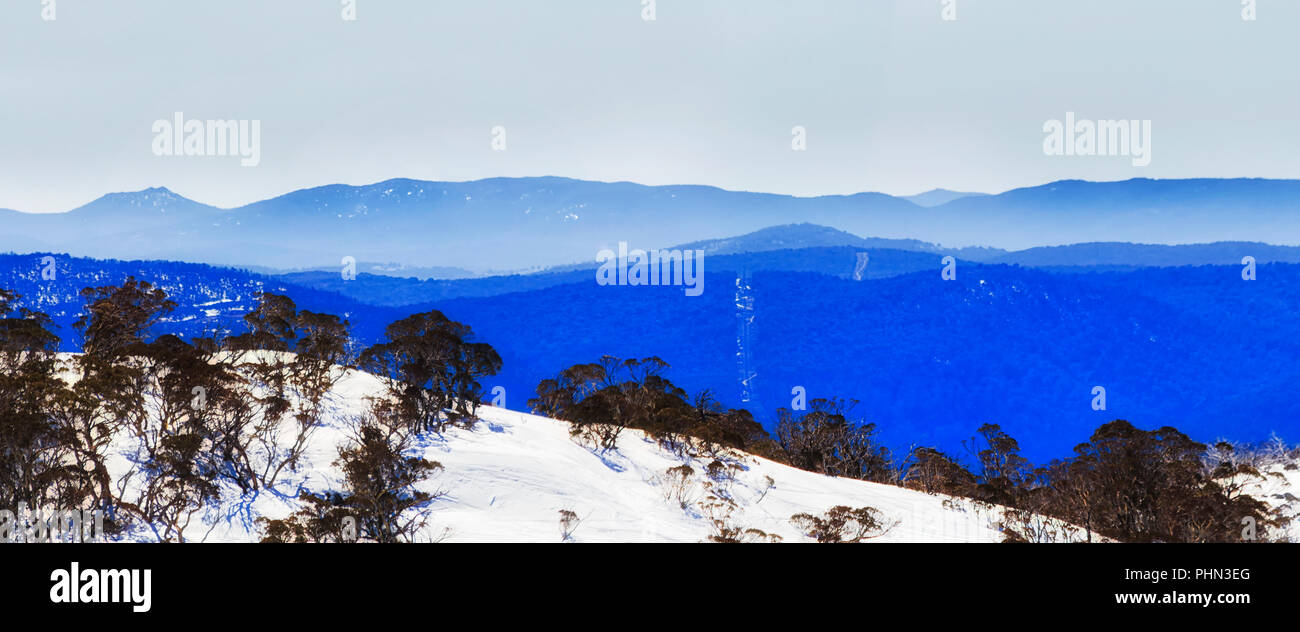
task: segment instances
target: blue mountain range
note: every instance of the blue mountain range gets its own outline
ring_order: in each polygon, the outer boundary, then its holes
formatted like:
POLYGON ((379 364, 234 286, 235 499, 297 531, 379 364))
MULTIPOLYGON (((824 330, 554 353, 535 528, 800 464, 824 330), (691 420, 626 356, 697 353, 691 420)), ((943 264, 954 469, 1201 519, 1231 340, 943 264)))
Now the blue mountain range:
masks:
POLYGON ((401 266, 465 268, 482 274, 594 261, 597 251, 626 241, 634 248, 657 248, 703 240, 720 240, 774 226, 809 223, 890 240, 1020 250, 1034 247, 1095 242, 1186 244, 1230 241, 1300 244, 1300 181, 1251 179, 1131 180, 1116 182, 1062 181, 990 195, 947 195, 910 199, 878 193, 808 197, 729 191, 709 186, 650 186, 542 177, 445 182, 398 179, 362 186, 332 185, 301 190, 236 208, 222 209, 192 201, 164 188, 107 195, 66 213, 34 214, 0 210, 0 252, 54 251, 89 257, 182 260, 224 265, 293 270, 338 266, 343 258, 401 266))

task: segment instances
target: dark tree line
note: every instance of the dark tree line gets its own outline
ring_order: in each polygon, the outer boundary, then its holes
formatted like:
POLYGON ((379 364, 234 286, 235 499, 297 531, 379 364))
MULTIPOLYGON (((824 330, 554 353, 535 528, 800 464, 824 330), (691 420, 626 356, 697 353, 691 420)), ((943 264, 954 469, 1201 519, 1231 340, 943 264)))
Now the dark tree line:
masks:
POLYGON ((195 519, 221 507, 235 506, 251 524, 248 508, 259 493, 301 497, 307 513, 265 525, 268 539, 303 540, 345 516, 356 524, 355 539, 381 541, 407 540, 418 530, 435 495, 416 488, 441 466, 410 455, 412 435, 467 421, 481 400, 479 379, 500 369, 500 360, 489 345, 471 342, 472 330, 436 312, 415 315, 388 327, 388 340, 351 357, 348 322, 336 316, 299 310, 289 297, 265 293, 245 319, 246 332, 189 339, 150 332, 177 307, 159 287, 129 277, 122 285, 83 289, 84 310, 74 325, 84 352, 66 360, 54 353, 60 342, 47 315, 18 307, 21 297, 0 289, 0 507, 55 507, 68 510, 102 510, 108 533, 150 533, 160 541, 182 541, 195 519), (337 464, 344 473, 344 489, 317 493, 285 488, 285 474, 299 469, 309 441, 330 411, 329 393, 347 369, 361 365, 388 380, 390 399, 375 398, 373 410, 353 423, 353 439, 340 448, 337 464), (112 459, 124 444, 128 463, 124 472, 112 459))
POLYGON ((830 475, 884 483, 896 482, 896 474, 890 450, 876 442, 876 426, 849 417, 855 403, 839 400, 815 399, 810 401, 808 410, 795 412, 785 408, 778 410, 777 439, 786 461, 798 468, 830 475))
MULTIPOLYGON (((1261 474, 1251 466, 1224 460, 1215 468, 1206 458, 1211 449, 1169 426, 1145 431, 1122 419, 1099 426, 1087 442, 1076 445, 1073 456, 1036 467, 1020 455, 1019 443, 996 425, 984 425, 966 445, 976 464, 972 472, 954 458, 929 448, 915 449, 902 469, 903 485, 931 493, 944 493, 1010 508, 1003 526, 1009 541, 1048 541, 1060 535, 1057 528, 1042 523, 1037 516, 1053 516, 1085 530, 1082 536, 1091 541, 1097 534, 1126 542, 1240 542, 1263 536, 1264 526, 1281 526, 1283 521, 1263 502, 1240 492, 1240 481, 1261 474)), ((1221 443, 1214 449, 1231 452, 1234 447, 1221 443)))
POLYGON ((448 425, 472 426, 483 387, 480 378, 496 374, 501 368, 502 360, 489 344, 468 342, 472 332, 469 326, 450 320, 438 311, 414 315, 391 324, 385 330, 387 341, 371 346, 361 354, 359 367, 376 374, 390 377, 390 392, 395 402, 392 414, 406 421, 410 430, 440 432, 448 425))
MULTIPOLYGON (((1250 463, 1227 457, 1233 446, 1217 444, 1218 458, 1207 461, 1208 448, 1169 426, 1146 432, 1120 419, 1103 425, 1068 458, 1036 467, 1021 455, 1019 442, 995 424, 984 424, 965 445, 974 466, 967 467, 960 458, 929 447, 916 447, 900 459, 876 439, 877 427, 851 415, 855 402, 833 399, 813 399, 806 410, 779 409, 774 439, 744 410, 725 410, 707 391, 692 398, 662 375, 668 365, 660 359, 624 360, 607 356, 596 363, 576 365, 540 383, 530 406, 537 413, 569 422, 573 437, 602 449, 614 449, 624 429, 643 430, 665 447, 687 456, 711 455, 730 447, 822 474, 904 486, 929 493, 969 498, 981 504, 1006 506, 1002 524, 1007 541, 1047 541, 1061 538, 1062 530, 1076 524, 1090 541, 1096 534, 1127 542, 1240 542, 1283 522, 1262 501, 1241 493, 1242 478, 1260 474, 1250 463), (1042 518, 1058 518, 1069 525, 1050 524, 1042 518)), ((829 542, 848 517, 847 510, 820 518, 800 516, 801 528, 829 542)), ((874 524, 865 514, 852 518, 869 532, 874 524)))
POLYGON ((539 384, 536 398, 529 401, 529 406, 538 413, 569 422, 574 437, 606 450, 617 448, 617 440, 625 429, 638 429, 648 433, 667 449, 679 454, 694 453, 713 454, 727 447, 761 455, 775 454, 776 445, 749 412, 742 409, 724 409, 707 390, 690 397, 661 374, 669 365, 659 358, 626 359, 604 356, 598 363, 576 365, 539 384))

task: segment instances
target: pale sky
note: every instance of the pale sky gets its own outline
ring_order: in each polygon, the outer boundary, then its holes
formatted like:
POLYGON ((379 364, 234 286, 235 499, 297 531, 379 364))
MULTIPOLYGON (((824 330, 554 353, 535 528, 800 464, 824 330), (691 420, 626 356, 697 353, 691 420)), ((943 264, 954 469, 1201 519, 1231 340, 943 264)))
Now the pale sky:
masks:
POLYGON ((0 207, 42 212, 67 210, 109 192, 164 186, 199 201, 229 208, 305 187, 339 182, 364 184, 396 177, 444 180, 546 175, 652 184, 708 184, 733 189, 812 195, 876 191, 909 195, 935 187, 992 192, 1065 178, 1300 177, 1295 151, 1300 145, 1300 1, 1258 0, 1256 21, 1243 21, 1241 0, 955 0, 957 20, 943 21, 944 0, 657 0, 655 21, 642 20, 642 0, 356 0, 357 20, 343 21, 341 0, 56 0, 54 21, 42 20, 42 0, 0 0, 0 207), (1044 156, 1042 126, 1071 110, 1086 119, 1151 119, 1153 162, 1142 169, 1121 158, 1044 156), (242 168, 237 157, 157 157, 151 152, 153 122, 179 112, 196 119, 260 119, 261 164, 242 168), (499 124, 507 130, 507 151, 492 151, 491 130, 499 124), (807 128, 808 150, 790 150, 792 127, 807 128))

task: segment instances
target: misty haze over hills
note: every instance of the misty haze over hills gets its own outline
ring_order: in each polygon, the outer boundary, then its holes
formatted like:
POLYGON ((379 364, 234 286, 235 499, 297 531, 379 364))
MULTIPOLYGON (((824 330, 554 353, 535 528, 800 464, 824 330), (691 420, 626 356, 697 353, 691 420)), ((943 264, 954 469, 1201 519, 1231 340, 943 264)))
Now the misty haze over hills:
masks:
MULTIPOLYGON (((943 250, 938 246, 984 246, 1012 250, 1086 242, 1196 243, 1230 241, 1300 244, 1300 181, 1252 179, 1134 180, 1115 182, 1062 181, 990 195, 969 195, 937 190, 908 199, 875 193, 807 198, 724 190, 703 185, 647 186, 624 182, 589 182, 556 177, 490 179, 458 183, 395 179, 365 186, 333 185, 306 189, 232 209, 222 209, 196 202, 163 188, 111 194, 65 213, 33 214, 0 209, 0 252, 53 251, 80 256, 180 260, 278 270, 335 269, 346 255, 360 262, 419 268, 454 267, 478 272, 519 270, 592 261, 596 252, 625 241, 634 249, 705 243, 722 254, 730 237, 779 225, 812 223, 885 241, 820 245, 897 246, 911 239, 910 250, 943 250)), ((409 276, 432 276, 427 270, 409 276)))

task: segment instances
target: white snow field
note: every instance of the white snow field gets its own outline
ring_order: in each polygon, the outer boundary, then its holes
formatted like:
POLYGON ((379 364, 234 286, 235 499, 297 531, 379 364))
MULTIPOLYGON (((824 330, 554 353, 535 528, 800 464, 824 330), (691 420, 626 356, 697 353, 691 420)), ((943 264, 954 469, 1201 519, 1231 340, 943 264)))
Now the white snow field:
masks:
MULTIPOLYGON (((812 542, 789 521, 794 513, 821 515, 835 505, 878 509, 889 530, 868 542, 1001 542, 1003 508, 963 499, 805 471, 748 454, 732 452, 728 460, 738 465, 730 481, 712 481, 705 472, 712 457, 684 458, 664 449, 642 432, 628 429, 620 436, 617 449, 603 452, 572 440, 567 422, 490 406, 480 406, 476 427, 418 436, 412 453, 444 466, 420 488, 438 495, 427 525, 414 540, 418 542, 561 542, 560 511, 572 511, 582 521, 571 532, 570 542, 705 542, 713 532, 713 519, 723 515, 729 525, 780 536, 781 542, 812 542), (668 469, 685 464, 695 470, 687 487, 675 495, 665 480, 668 469), (706 506, 710 487, 735 502, 731 513, 710 512, 706 506)), ((341 376, 326 398, 323 425, 312 435, 300 466, 277 481, 275 494, 264 490, 249 500, 227 482, 221 503, 198 514, 183 532, 188 542, 257 542, 262 536, 258 518, 281 519, 298 509, 297 491, 342 490, 342 476, 335 464, 340 446, 346 444, 353 425, 386 390, 384 381, 368 373, 340 368, 341 376)), ((1300 467, 1285 458, 1263 468, 1264 478, 1245 481, 1241 491, 1261 499, 1294 520, 1280 533, 1265 532, 1262 536, 1300 542, 1300 467)), ((1032 526, 1047 534, 1043 541, 1075 541, 1087 538, 1083 530, 1049 518, 1034 517, 1032 526)), ((131 470, 132 439, 124 435, 113 444, 108 465, 112 476, 119 481, 131 470)), ((144 529, 131 533, 129 540, 152 541, 154 536, 144 529)), ((285 432, 281 442, 292 442, 292 432, 285 432)), ((75 372, 68 370, 64 376, 75 381, 75 372)), ((1093 541, 1106 541, 1093 533, 1093 541)))
MULTIPOLYGON (((713 522, 699 503, 705 499, 705 468, 712 458, 682 460, 638 431, 624 431, 615 450, 602 453, 572 441, 566 422, 484 405, 474 430, 452 429, 441 435, 421 436, 415 448, 444 467, 420 488, 444 494, 434 502, 430 521, 415 541, 476 542, 561 542, 560 510, 574 511, 582 521, 570 537, 572 542, 700 542, 708 539, 713 522), (685 509, 678 498, 668 498, 661 480, 667 469, 686 462, 695 470, 685 509)), ((779 535, 784 542, 812 542, 789 522, 793 513, 822 514, 835 505, 876 508, 893 528, 871 542, 999 542, 1003 537, 997 525, 1001 508, 979 508, 967 500, 927 494, 898 487, 819 475, 746 454, 736 453, 740 469, 726 490, 738 507, 728 516, 728 523, 779 535)), ((374 375, 347 369, 328 397, 326 423, 312 437, 304 464, 278 487, 280 495, 264 492, 243 505, 232 487, 217 509, 207 510, 184 531, 189 542, 255 542, 262 537, 255 518, 281 519, 294 511, 297 486, 316 492, 340 488, 341 474, 334 465, 338 448, 348 437, 349 420, 369 409, 367 398, 383 394, 384 383, 374 375)), ((130 443, 124 439, 117 444, 110 468, 118 478, 130 467, 125 455, 130 443)))
POLYGON ((1291 542, 1300 542, 1300 463, 1292 462, 1272 463, 1260 470, 1264 477, 1262 481, 1257 479, 1249 482, 1242 488, 1243 492, 1261 500, 1271 507, 1278 509, 1283 516, 1292 519, 1281 535, 1291 542))

